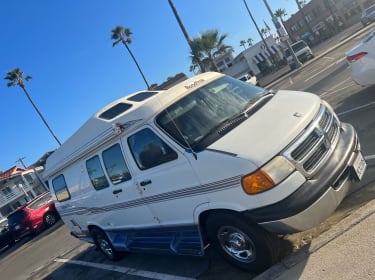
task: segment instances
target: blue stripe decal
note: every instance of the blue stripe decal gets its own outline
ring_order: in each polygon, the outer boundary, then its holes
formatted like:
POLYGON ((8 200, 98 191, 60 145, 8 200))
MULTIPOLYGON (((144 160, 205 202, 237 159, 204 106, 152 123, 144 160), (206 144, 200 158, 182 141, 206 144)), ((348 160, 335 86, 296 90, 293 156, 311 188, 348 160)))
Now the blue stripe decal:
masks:
POLYGON ((200 256, 204 254, 204 249, 203 242, 198 225, 185 225, 183 226, 175 227, 161 227, 145 228, 134 230, 110 230, 106 231, 108 236, 116 250, 120 251, 139 252, 147 251, 148 252, 160 252, 184 255, 198 255, 200 256))

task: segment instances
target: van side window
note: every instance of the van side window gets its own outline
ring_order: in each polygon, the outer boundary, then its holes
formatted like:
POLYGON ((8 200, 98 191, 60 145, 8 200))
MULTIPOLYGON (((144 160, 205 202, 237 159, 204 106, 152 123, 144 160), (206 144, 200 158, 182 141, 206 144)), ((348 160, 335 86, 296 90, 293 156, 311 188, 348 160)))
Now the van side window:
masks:
POLYGON ((63 201, 68 200, 71 198, 70 193, 67 187, 64 176, 61 174, 52 180, 52 184, 56 197, 58 201, 63 201))
POLYGON ((177 153, 164 142, 153 132, 147 128, 142 130, 141 130, 136 133, 128 138, 128 144, 134 158, 139 168, 142 170, 148 169, 169 161, 176 160, 178 156, 177 153))
POLYGON ((109 186, 109 182, 105 176, 98 154, 86 161, 86 168, 92 184, 96 190, 99 190, 105 188, 109 186))
POLYGON ((124 158, 122 154, 121 148, 119 144, 116 144, 104 151, 103 150, 102 156, 106 171, 110 179, 113 184, 117 184, 131 179, 131 176, 129 171, 126 165, 124 158))

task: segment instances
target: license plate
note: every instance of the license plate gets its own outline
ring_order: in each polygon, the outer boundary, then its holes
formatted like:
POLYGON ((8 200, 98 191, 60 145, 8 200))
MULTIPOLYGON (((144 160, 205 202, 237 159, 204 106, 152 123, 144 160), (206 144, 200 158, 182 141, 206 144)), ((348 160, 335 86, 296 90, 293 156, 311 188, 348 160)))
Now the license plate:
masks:
POLYGON ((365 172, 367 165, 365 161, 363 156, 362 155, 360 151, 357 155, 357 156, 353 163, 353 168, 358 179, 359 180, 361 180, 365 172))

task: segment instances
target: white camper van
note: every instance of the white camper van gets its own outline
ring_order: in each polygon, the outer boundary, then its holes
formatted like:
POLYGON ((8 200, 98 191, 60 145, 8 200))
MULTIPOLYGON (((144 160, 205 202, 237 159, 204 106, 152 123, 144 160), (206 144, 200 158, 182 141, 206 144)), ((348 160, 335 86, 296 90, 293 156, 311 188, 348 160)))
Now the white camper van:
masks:
POLYGON ((207 244, 211 244, 229 261, 239 267, 251 271, 262 271, 276 261, 278 248, 277 235, 301 231, 317 225, 333 212, 348 192, 350 183, 361 179, 366 169, 356 132, 352 126, 339 120, 330 106, 314 94, 294 91, 269 91, 218 73, 205 73, 182 82, 167 91, 145 91, 126 96, 108 105, 92 116, 79 130, 48 158, 45 172, 60 215, 75 237, 95 243, 108 258, 115 259, 119 252, 137 251, 160 252, 175 254, 202 255, 207 244))

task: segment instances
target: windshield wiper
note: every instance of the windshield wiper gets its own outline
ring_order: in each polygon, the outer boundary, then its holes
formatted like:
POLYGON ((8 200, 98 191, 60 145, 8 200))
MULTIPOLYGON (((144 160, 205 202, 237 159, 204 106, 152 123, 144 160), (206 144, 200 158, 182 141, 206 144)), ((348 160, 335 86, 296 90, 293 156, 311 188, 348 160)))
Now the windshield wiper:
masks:
POLYGON ((203 142, 207 141, 207 139, 213 137, 217 137, 214 135, 224 135, 239 124, 250 116, 250 109, 253 113, 257 111, 253 109, 258 109, 263 105, 265 101, 267 101, 272 98, 275 92, 271 90, 265 94, 257 97, 249 101, 241 112, 231 117, 227 118, 223 120, 218 124, 209 130, 208 133, 197 142, 192 145, 193 149, 202 145, 203 142))
POLYGON ((249 111, 256 107, 257 107, 258 104, 262 103, 262 101, 266 100, 274 95, 275 92, 273 91, 269 91, 265 94, 257 97, 249 101, 239 115, 243 115, 247 117, 248 117, 248 115, 249 111))

